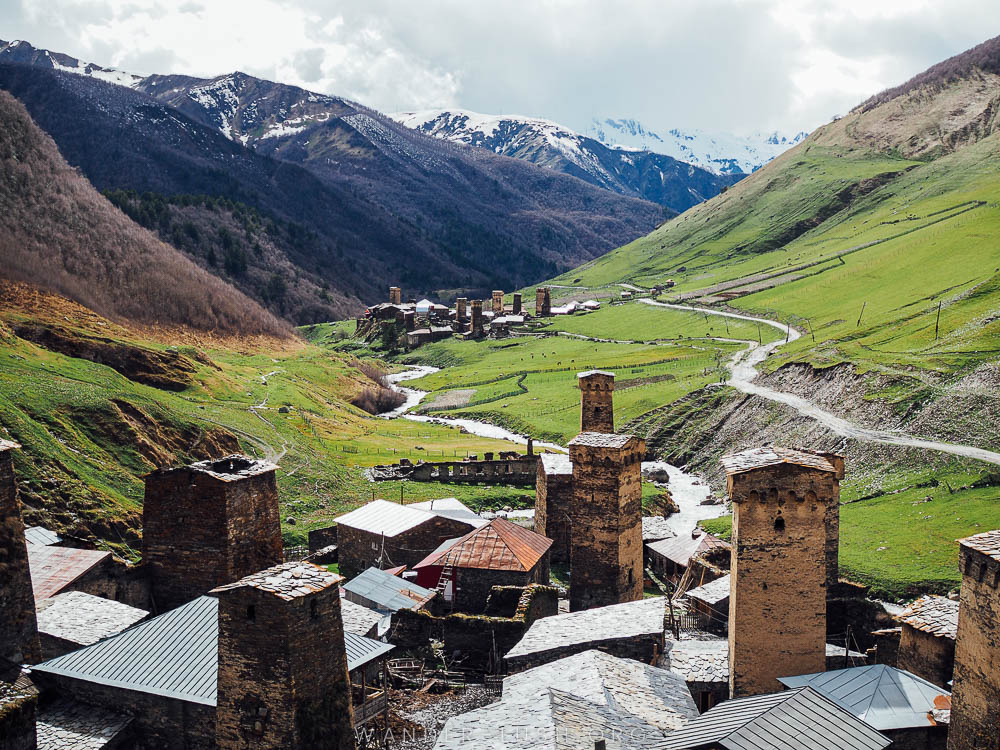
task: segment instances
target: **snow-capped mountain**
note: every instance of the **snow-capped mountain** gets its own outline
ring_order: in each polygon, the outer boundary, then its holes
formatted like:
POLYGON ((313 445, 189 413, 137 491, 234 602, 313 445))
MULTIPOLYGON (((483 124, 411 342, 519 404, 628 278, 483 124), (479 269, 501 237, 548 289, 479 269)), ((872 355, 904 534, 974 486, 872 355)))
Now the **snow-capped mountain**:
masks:
POLYGON ((610 146, 552 121, 536 117, 488 115, 464 110, 426 110, 396 113, 389 116, 408 127, 445 140, 485 149, 495 153, 524 160, 578 177, 592 184, 626 195, 639 196, 680 212, 717 194, 724 187, 735 181, 732 176, 714 173, 658 152, 626 147, 610 146))
POLYGON ((92 63, 86 63, 65 54, 37 48, 26 42, 19 40, 8 42, 0 40, 0 61, 28 64, 38 67, 46 67, 58 70, 85 75, 112 83, 127 86, 134 86, 142 80, 141 76, 110 68, 102 67, 92 63))
POLYGON ((808 133, 802 131, 790 137, 779 132, 757 133, 745 138, 727 133, 676 129, 650 130, 634 119, 594 118, 587 130, 588 135, 610 146, 618 146, 655 151, 720 174, 751 173, 806 138, 808 133))

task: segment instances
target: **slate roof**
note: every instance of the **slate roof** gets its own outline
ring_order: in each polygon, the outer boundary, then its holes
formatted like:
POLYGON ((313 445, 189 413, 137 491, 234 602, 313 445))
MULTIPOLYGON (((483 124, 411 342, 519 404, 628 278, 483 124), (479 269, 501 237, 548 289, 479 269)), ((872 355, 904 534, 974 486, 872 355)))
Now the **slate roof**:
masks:
POLYGON ((342 597, 340 601, 342 619, 345 632, 349 632, 358 635, 367 636, 378 624, 384 618, 383 614, 342 597))
POLYGON ((708 533, 703 533, 696 537, 685 534, 655 542, 645 545, 652 551, 670 560, 676 564, 687 567, 692 557, 713 549, 728 549, 732 547, 728 543, 708 533))
POLYGON ((959 540, 960 544, 983 554, 991 557, 996 560, 1000 561, 1000 530, 993 530, 959 540))
POLYGON ((389 574, 377 568, 371 567, 341 586, 345 591, 370 601, 379 608, 394 612, 403 609, 413 608, 430 597, 434 592, 398 577, 389 574))
POLYGON ((950 710, 950 693, 908 672, 883 664, 879 664, 778 679, 781 683, 792 688, 810 687, 878 730, 888 730, 932 726, 935 722, 931 717, 933 710, 950 710))
POLYGON ((606 376, 613 378, 615 377, 614 373, 608 371, 596 370, 591 370, 578 373, 578 379, 583 379, 588 378, 595 375, 606 376))
POLYGON ((276 464, 260 459, 255 459, 244 455, 234 454, 220 459, 203 461, 185 466, 153 470, 150 475, 163 474, 168 474, 181 471, 191 471, 201 473, 223 482, 230 482, 274 471, 278 468, 276 464))
POLYGON ((718 683, 729 684, 729 657, 727 640, 719 639, 717 640, 685 640, 674 642, 668 654, 670 670, 687 682, 700 683, 718 683))
POLYGON ((613 605, 546 617, 536 620, 521 639, 504 657, 510 659, 579 644, 587 644, 624 639, 663 632, 666 601, 665 597, 652 597, 638 601, 613 605))
POLYGON ((704 585, 687 591, 686 596, 706 603, 710 605, 715 605, 729 598, 730 594, 730 575, 727 574, 704 585))
POLYGON ((33 671, 65 676, 91 682, 168 697, 204 705, 216 706, 218 649, 218 600, 213 597, 202 596, 180 607, 136 626, 116 636, 33 667, 33 671))
POLYGON ((569 447, 576 446, 606 448, 613 448, 620 449, 625 447, 631 441, 635 440, 634 436, 625 434, 604 433, 592 432, 581 432, 568 443, 569 447))
POLYGON ((97 566, 111 558, 111 552, 28 544, 27 549, 34 596, 36 603, 60 592, 97 566))
POLYGON ((730 700, 717 705, 681 729, 669 734, 660 748, 664 750, 688 750, 715 743, 728 750, 771 750, 778 747, 784 750, 881 750, 889 745, 891 740, 808 686, 779 693, 730 700))
POLYGON ((57 545, 62 541, 60 536, 55 532, 40 526, 27 527, 24 532, 25 539, 27 543, 43 546, 57 545))
MULTIPOLYGON (((427 511, 413 505, 402 505, 378 499, 335 519, 335 523, 376 534, 383 534, 387 537, 393 537, 414 528, 438 515, 445 516, 445 512, 440 513, 427 511)), ((474 527, 482 524, 480 518, 473 513, 471 518, 462 517, 455 519, 465 522, 474 527)))
POLYGON ((542 453, 540 457, 545 475, 571 475, 573 471, 573 467, 568 455, 560 453, 542 453))
POLYGON ((442 551, 436 551, 415 565, 414 569, 432 566, 449 566, 461 568, 526 572, 534 568, 553 544, 552 540, 502 518, 495 518, 482 527, 471 532, 442 551))
POLYGON ((564 750, 595 747, 595 739, 604 738, 606 750, 649 750, 660 747, 664 736, 658 729, 635 717, 553 688, 527 698, 507 699, 448 719, 438 738, 433 750, 468 750, 472 748, 512 750, 564 750))
POLYGON ((111 743, 133 722, 131 717, 96 707, 63 699, 45 706, 39 710, 36 723, 37 738, 39 750, 99 750, 111 743))
POLYGON ((642 537, 644 543, 649 543, 674 538, 677 534, 670 528, 668 518, 661 516, 646 516, 642 518, 642 537))
POLYGON ((698 712, 685 681, 671 672, 633 660, 620 658, 595 650, 590 650, 506 677, 503 683, 503 700, 518 698, 527 699, 549 688, 554 688, 637 717, 663 731, 678 729, 697 716, 698 712))
POLYGON ((37 607, 38 632, 84 646, 90 645, 121 632, 143 620, 149 615, 147 611, 118 602, 77 591, 72 591, 59 594, 42 601, 37 607))
POLYGON ((941 596, 927 595, 913 602, 897 619, 920 631, 939 637, 955 640, 957 636, 959 602, 941 596))
POLYGON ((331 572, 325 568, 309 563, 298 561, 293 561, 274 566, 245 577, 236 582, 214 588, 212 594, 242 588, 254 588, 274 595, 283 600, 291 600, 324 590, 343 581, 344 577, 331 572))
POLYGON ((722 457, 721 462, 726 472, 730 476, 757 469, 785 463, 796 465, 808 468, 837 473, 837 469, 829 459, 813 453, 781 447, 768 447, 747 450, 742 452, 722 457))

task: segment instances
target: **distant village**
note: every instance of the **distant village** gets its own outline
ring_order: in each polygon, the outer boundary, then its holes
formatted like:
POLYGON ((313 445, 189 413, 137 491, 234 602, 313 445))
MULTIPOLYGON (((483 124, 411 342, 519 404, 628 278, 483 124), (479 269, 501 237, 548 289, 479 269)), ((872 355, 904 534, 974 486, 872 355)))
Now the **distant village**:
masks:
MULTIPOLYGON (((614 431, 612 373, 579 373, 581 429, 564 454, 506 454, 474 463, 397 467, 426 481, 503 483, 513 476, 536 489, 534 512, 480 515, 452 497, 408 504, 377 499, 310 533, 308 555, 294 560, 282 544, 274 463, 239 455, 154 471, 145 478, 141 564, 131 565, 75 539, 23 524, 12 458, 19 446, 0 441, 0 748, 333 749, 395 747, 582 750, 800 748, 979 750, 998 747, 1000 686, 1000 529, 960 541, 961 598, 926 596, 893 614, 838 575, 839 501, 845 460, 832 453, 768 446, 722 458, 734 518, 729 542, 699 530, 678 534, 666 517, 642 516, 643 439, 614 431)), ((389 303, 370 309, 371 320, 399 319, 415 334, 419 317, 450 322, 449 335, 474 335, 524 315, 518 295, 509 309, 495 296, 489 325, 479 300, 450 310, 424 302, 402 304, 396 288, 389 303)), ((552 313, 547 289, 535 301, 541 314, 552 313)))

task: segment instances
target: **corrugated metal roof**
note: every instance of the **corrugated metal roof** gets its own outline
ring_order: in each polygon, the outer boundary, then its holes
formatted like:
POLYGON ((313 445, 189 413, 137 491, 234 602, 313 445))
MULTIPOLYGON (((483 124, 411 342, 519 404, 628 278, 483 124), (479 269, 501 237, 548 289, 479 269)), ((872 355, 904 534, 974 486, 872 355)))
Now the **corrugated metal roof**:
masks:
POLYGON ((960 544, 1000 561, 1000 530, 993 530, 958 540, 960 544))
POLYGON ((203 596, 178 608, 132 628, 114 637, 35 666, 31 670, 212 706, 216 705, 218 660, 218 599, 203 596))
POLYGON ((778 679, 782 684, 794 688, 809 686, 877 729, 886 730, 933 726, 935 722, 931 715, 934 709, 950 709, 950 693, 908 672, 881 664, 778 679))
POLYGON ((25 528, 24 536, 27 543, 43 546, 55 545, 61 543, 61 537, 55 532, 40 526, 25 528))
POLYGON ((454 567, 524 572, 531 570, 551 547, 552 540, 502 518, 497 518, 460 539, 443 551, 434 552, 413 568, 450 565, 454 567))
POLYGON ((431 596, 433 592, 414 583, 389 574, 373 566, 341 586, 345 591, 369 601, 379 608, 394 612, 400 609, 412 608, 431 596))
POLYGON ((742 452, 722 457, 721 463, 729 476, 752 470, 785 463, 801 466, 808 468, 837 473, 837 469, 829 459, 815 453, 779 447, 769 447, 746 450, 742 452))
POLYGON ((692 557, 716 548, 723 549, 730 549, 730 544, 708 533, 704 533, 694 538, 686 534, 647 544, 648 549, 670 560, 676 564, 687 567, 692 557))
POLYGON ((879 750, 889 745, 891 740, 836 704, 809 687, 804 687, 784 692, 732 700, 719 704, 684 727, 670 734, 661 746, 662 750, 688 750, 715 743, 729 750, 879 750))
POLYGON ((927 595, 913 602, 897 619, 920 631, 936 636, 955 640, 957 636, 959 602, 941 596, 927 595))
POLYGON ((335 519, 336 524, 391 537, 398 535, 434 518, 434 514, 411 506, 396 504, 382 499, 378 499, 335 519))
POLYGON ((348 671, 352 671, 382 656, 395 648, 393 645, 345 631, 344 635, 347 657, 348 671))
POLYGON ((686 594, 687 597, 699 600, 711 605, 717 604, 726 599, 730 596, 730 575, 727 574, 704 585, 690 590, 686 594))
POLYGON ((35 601, 40 601, 58 593, 101 563, 111 558, 111 552, 27 544, 30 571, 35 601))

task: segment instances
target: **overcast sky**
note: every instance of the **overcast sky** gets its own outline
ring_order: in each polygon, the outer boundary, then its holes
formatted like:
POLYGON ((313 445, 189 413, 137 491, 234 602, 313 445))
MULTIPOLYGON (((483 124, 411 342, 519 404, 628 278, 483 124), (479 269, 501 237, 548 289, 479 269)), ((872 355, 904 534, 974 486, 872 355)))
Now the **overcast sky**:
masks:
POLYGON ((469 0, 0 0, 0 39, 21 39, 89 61, 138 73, 183 73, 208 77, 235 70, 357 100, 383 111, 459 107, 481 112, 541 116, 583 131, 594 117, 634 117, 651 129, 698 128, 745 134, 760 130, 807 131, 882 89, 902 82, 930 65, 1000 33, 1000 1, 988 0, 507 0, 487 3, 469 0))

